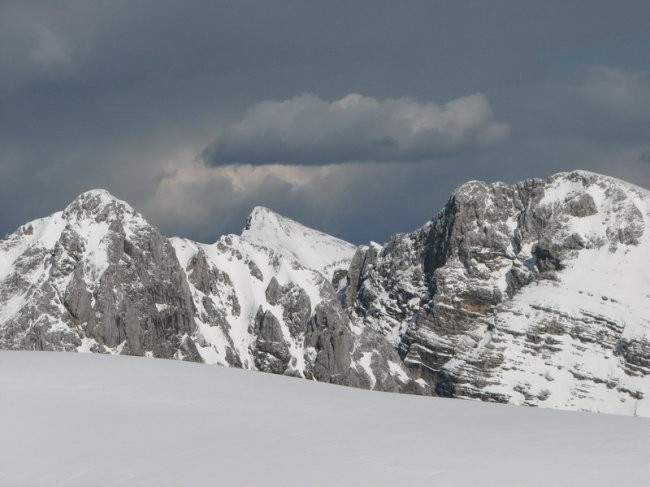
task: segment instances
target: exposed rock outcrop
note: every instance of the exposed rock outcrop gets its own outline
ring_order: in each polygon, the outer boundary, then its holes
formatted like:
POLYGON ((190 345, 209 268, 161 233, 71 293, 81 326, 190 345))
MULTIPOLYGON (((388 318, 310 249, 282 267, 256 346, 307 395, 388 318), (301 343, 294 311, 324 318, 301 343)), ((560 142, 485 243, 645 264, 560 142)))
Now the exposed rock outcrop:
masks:
POLYGON ((650 410, 638 400, 650 391, 646 357, 650 319, 650 273, 642 263, 650 258, 648 231, 650 200, 647 191, 604 176, 578 171, 540 180, 531 180, 511 186, 470 182, 456 190, 443 210, 421 229, 409 234, 395 235, 383 248, 371 247, 357 251, 347 275, 347 287, 341 291, 342 300, 359 326, 376 328, 395 344, 413 376, 425 380, 439 395, 564 408, 648 415, 650 410))
POLYGON ((129 206, 99 189, 82 194, 61 213, 28 224, 2 243, 2 251, 19 254, 7 276, 0 283, 0 295, 17 303, 16 312, 6 320, 0 330, 2 347, 11 349, 68 350, 87 349, 98 352, 126 353, 137 355, 149 354, 163 358, 177 357, 197 361, 201 360, 193 343, 188 337, 195 331, 194 308, 184 271, 180 266, 170 243, 129 206))
POLYGON ((645 264, 650 258, 650 193, 627 183, 591 173, 578 171, 514 184, 468 182, 455 191, 441 212, 415 232, 393 235, 387 243, 357 247, 292 221, 265 208, 254 208, 241 235, 226 235, 210 246, 178 238, 167 239, 125 203, 98 189, 82 194, 63 211, 27 224, 0 242, 0 348, 130 354, 181 359, 259 370, 369 389, 479 399, 489 401, 650 416, 650 272, 645 264))

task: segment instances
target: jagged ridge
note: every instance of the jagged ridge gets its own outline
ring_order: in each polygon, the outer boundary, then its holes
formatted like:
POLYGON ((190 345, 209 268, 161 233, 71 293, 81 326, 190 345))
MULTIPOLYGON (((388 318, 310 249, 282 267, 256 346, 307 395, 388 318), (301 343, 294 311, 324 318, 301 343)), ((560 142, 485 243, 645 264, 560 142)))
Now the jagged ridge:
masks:
POLYGON ((363 333, 363 341, 353 339, 349 322, 330 280, 336 267, 346 268, 355 250, 354 245, 303 226, 260 206, 253 210, 241 235, 226 235, 210 246, 178 238, 166 239, 129 205, 100 189, 81 194, 62 212, 24 225, 0 244, 0 258, 4 272, 0 286, 0 298, 6 304, 0 317, 0 348, 9 349, 58 350, 139 355, 196 361, 298 376, 349 385, 387 390, 428 390, 425 384, 418 384, 409 378, 395 350, 386 345, 380 361, 389 371, 381 383, 369 375, 363 358, 366 348, 377 341, 380 350, 384 339, 372 330, 363 333), (395 365, 389 370, 388 359, 395 365))
POLYGON ((354 322, 379 330, 395 344, 414 377, 423 377, 440 395, 561 408, 650 415, 645 397, 650 391, 649 369, 650 345, 650 274, 644 264, 650 257, 649 232, 650 198, 647 191, 614 179, 583 171, 558 174, 546 180, 530 180, 512 186, 471 181, 456 190, 443 210, 421 229, 409 234, 395 234, 383 248, 369 247, 358 250, 349 272, 345 300, 354 322))
POLYGON ((409 234, 395 234, 387 244, 356 247, 260 207, 254 208, 241 235, 226 235, 210 246, 178 238, 167 239, 129 206, 101 189, 82 194, 62 212, 24 225, 0 244, 0 348, 41 349, 123 353, 198 361, 286 374, 367 388, 626 414, 650 415, 646 397, 650 390, 650 276, 643 264, 649 259, 650 196, 646 190, 614 179, 581 170, 509 186, 472 181, 455 190, 445 208, 423 227, 409 234))

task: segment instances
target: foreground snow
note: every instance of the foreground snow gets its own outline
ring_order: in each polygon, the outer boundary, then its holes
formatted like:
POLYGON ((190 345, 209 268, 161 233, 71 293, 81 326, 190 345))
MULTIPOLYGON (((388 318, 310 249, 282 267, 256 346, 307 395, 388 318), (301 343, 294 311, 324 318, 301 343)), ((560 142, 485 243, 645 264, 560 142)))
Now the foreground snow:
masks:
POLYGON ((455 400, 370 392, 261 373, 171 361, 142 359, 133 357, 37 352, 0 352, 0 486, 63 485, 321 486, 412 485, 461 486, 575 486, 648 485, 650 421, 643 419, 534 409, 455 400))

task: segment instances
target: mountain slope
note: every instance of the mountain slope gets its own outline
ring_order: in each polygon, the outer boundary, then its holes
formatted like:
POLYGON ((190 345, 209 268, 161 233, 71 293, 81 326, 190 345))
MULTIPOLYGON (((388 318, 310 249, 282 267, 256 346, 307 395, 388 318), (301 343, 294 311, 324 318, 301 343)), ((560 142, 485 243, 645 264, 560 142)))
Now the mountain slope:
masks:
POLYGON ((241 237, 248 242, 264 246, 271 249, 276 253, 296 261, 305 267, 319 272, 330 278, 333 271, 340 267, 347 267, 356 247, 351 244, 316 230, 311 229, 278 214, 267 208, 261 207, 255 207, 248 218, 241 237))
POLYGON ((362 332, 363 340, 353 340, 348 316, 342 308, 330 279, 336 267, 346 268, 356 248, 336 238, 308 228, 262 207, 254 209, 241 236, 226 235, 210 246, 178 238, 167 239, 128 205, 101 189, 80 194, 63 212, 26 224, 0 243, 0 303, 0 349, 58 350, 139 355, 197 361, 265 371, 382 390, 427 392, 427 386, 410 379, 395 350, 371 329, 362 332), (369 346, 381 351, 382 380, 369 376, 364 357, 369 346))
MULTIPOLYGON (((323 273, 333 266, 339 265, 346 267, 355 249, 351 244, 300 225, 265 208, 256 207, 249 217, 241 236, 227 234, 211 246, 173 237, 171 242, 188 279, 197 311, 199 333, 202 337, 198 347, 204 362, 267 370, 301 376, 312 376, 305 361, 305 333, 308 320, 316 313, 318 304, 330 302, 329 306, 339 307, 329 281, 323 273)), ((309 354, 314 355, 316 350, 308 350, 309 354)))
POLYGON ((650 470, 647 458, 650 422, 641 419, 515 407, 403 395, 376 393, 220 367, 201 367, 191 363, 78 354, 0 352, 0 428, 6 441, 0 441, 0 484, 4 486, 85 485, 116 486, 120 485, 265 486, 408 486, 452 485, 458 487, 482 485, 509 487, 646 485, 650 470))
POLYGON ((0 349, 58 350, 141 355, 203 362, 277 373, 370 389, 465 398, 567 409, 650 416, 650 272, 645 264, 650 258, 650 195, 648 191, 610 177, 579 171, 514 184, 470 182, 455 190, 444 209, 417 231, 393 235, 386 244, 356 247, 260 207, 254 208, 241 235, 227 235, 210 245, 179 238, 166 238, 124 202, 99 189, 82 194, 63 211, 25 225, 0 243, 0 349))
POLYGON ((650 415, 646 397, 650 392, 650 270, 645 264, 650 258, 650 197, 648 191, 614 179, 591 173, 580 171, 555 175, 547 180, 530 180, 513 186, 468 182, 455 191, 445 208, 422 228, 410 234, 397 234, 382 248, 360 248, 349 271, 344 300, 356 322, 379 330, 394 343, 414 376, 423 378, 441 395, 504 402, 626 414, 650 415))
POLYGON ((349 318, 342 308, 329 277, 337 265, 347 267, 355 248, 339 239, 314 231, 265 209, 255 208, 241 236, 226 235, 210 246, 172 237, 171 242, 186 274, 197 312, 195 317, 198 329, 194 336, 198 351, 205 362, 292 375, 348 385, 394 391, 407 390, 426 392, 426 384, 418 384, 409 377, 395 350, 385 343, 381 335, 370 329, 362 331, 363 340, 355 339, 350 328, 349 318), (364 360, 369 348, 381 350, 382 367, 386 370, 379 384, 374 375, 370 376, 364 360))
POLYGON ((162 357, 171 357, 180 353, 196 357, 196 352, 185 338, 194 327, 193 306, 183 272, 168 241, 128 205, 102 190, 93 190, 80 195, 62 212, 25 224, 0 244, 0 261, 3 265, 0 280, 0 298, 5 303, 0 314, 0 345, 6 349, 71 350, 137 354, 151 353, 162 357))

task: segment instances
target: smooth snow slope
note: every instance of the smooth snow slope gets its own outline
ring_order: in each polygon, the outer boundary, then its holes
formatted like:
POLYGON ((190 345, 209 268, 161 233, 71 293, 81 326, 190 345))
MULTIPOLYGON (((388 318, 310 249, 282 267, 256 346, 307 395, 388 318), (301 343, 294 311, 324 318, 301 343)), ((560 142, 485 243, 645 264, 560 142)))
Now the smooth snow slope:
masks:
POLYGON ((115 356, 36 352, 0 352, 0 486, 123 486, 390 486, 399 485, 458 486, 645 486, 650 478, 650 421, 643 419, 536 409, 465 401, 372 392, 241 370, 171 361, 115 356))
POLYGON ((241 236, 245 240, 270 248, 310 269, 314 269, 331 278, 331 273, 339 266, 346 268, 353 256, 356 249, 354 245, 332 236, 305 226, 288 218, 278 214, 267 208, 258 206, 254 208, 247 220, 246 226, 243 230, 241 236))

